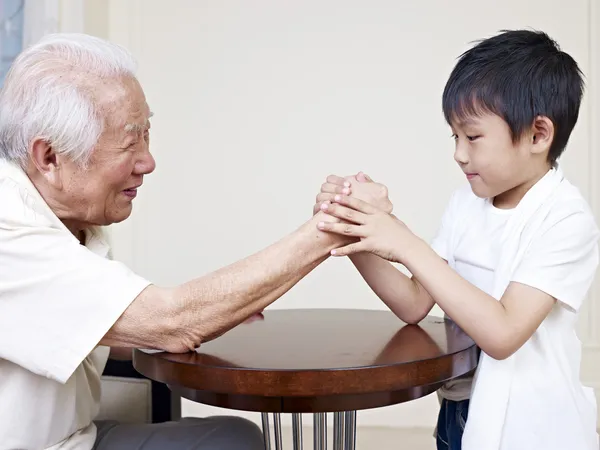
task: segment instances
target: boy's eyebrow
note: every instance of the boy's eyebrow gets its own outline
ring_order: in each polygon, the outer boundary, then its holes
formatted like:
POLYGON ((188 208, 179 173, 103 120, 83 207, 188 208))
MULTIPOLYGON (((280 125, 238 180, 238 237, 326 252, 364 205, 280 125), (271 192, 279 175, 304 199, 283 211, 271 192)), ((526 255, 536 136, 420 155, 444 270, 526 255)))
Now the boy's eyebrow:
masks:
POLYGON ((478 124, 478 123, 477 119, 470 117, 466 117, 456 121, 456 125, 461 126, 474 126, 478 124))

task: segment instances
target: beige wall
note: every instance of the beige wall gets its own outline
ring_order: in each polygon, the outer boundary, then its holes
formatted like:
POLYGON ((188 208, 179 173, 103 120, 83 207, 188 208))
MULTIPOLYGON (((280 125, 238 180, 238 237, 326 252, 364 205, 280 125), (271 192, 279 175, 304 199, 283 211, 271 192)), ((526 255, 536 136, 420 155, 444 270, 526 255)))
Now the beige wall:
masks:
MULTIPOLYGON (((159 168, 146 182, 131 220, 114 228, 115 254, 141 274, 160 284, 177 284, 244 257, 286 234, 308 218, 317 189, 328 173, 348 174, 363 170, 389 186, 396 213, 424 238, 432 238, 450 191, 463 181, 452 160, 453 143, 440 109, 442 88, 456 58, 470 42, 507 28, 530 27, 546 30, 577 59, 588 78, 588 95, 564 161, 565 170, 600 212, 598 192, 598 129, 589 125, 598 122, 598 62, 600 17, 594 0, 495 0, 431 0, 422 2, 314 0, 300 2, 224 0, 205 1, 123 0, 86 0, 85 29, 127 46, 140 61, 139 75, 154 113, 152 144, 159 168)), ((272 308, 384 308, 346 260, 328 260, 272 308)), ((433 426, 438 406, 434 395, 411 403, 358 413, 359 425, 433 426)), ((600 317, 598 283, 592 299, 582 314, 580 334, 586 348, 584 371, 587 381, 600 388, 600 317)), ((183 414, 204 416, 218 410, 184 401, 183 414)), ((258 414, 241 414, 256 420, 258 414)))

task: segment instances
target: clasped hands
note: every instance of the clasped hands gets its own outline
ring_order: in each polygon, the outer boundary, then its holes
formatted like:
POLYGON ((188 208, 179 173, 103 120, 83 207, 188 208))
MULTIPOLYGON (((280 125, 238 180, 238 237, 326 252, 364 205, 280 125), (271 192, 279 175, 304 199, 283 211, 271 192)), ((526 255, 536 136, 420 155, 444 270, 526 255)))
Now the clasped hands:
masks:
POLYGON ((375 182, 361 171, 357 175, 342 177, 331 174, 322 185, 313 209, 313 214, 322 211, 336 220, 322 221, 316 226, 322 231, 353 238, 353 242, 331 251, 332 256, 348 256, 364 252, 372 253, 389 261, 402 263, 416 237, 405 224, 392 214, 393 205, 388 196, 388 191, 385 185, 375 182))
MULTIPOLYGON (((386 186, 373 180, 360 171, 357 175, 342 177, 331 174, 322 185, 313 209, 313 216, 320 211, 325 213, 330 220, 318 222, 317 227, 321 231, 346 237, 340 247, 331 251, 332 256, 349 256, 364 252, 374 254, 389 261, 403 263, 405 256, 417 238, 406 225, 392 214, 393 205, 388 196, 388 191, 386 186), (350 237, 352 243, 346 244, 350 237)), ((263 314, 259 313, 246 320, 246 323, 264 319, 263 314)))

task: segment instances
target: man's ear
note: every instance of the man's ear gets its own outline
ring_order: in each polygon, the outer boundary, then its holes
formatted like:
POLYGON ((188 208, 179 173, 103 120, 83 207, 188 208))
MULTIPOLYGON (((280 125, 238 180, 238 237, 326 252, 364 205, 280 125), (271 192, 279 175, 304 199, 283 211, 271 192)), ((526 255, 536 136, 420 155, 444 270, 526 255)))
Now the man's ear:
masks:
POLYGON ((549 151, 554 138, 554 134, 555 130, 553 122, 547 116, 537 116, 534 121, 532 128, 532 153, 538 154, 545 153, 549 151))
POLYGON ((33 164, 41 176, 45 178, 48 183, 55 187, 60 188, 61 180, 59 171, 60 169, 59 159, 52 147, 48 142, 40 138, 36 138, 31 145, 30 157, 33 164))

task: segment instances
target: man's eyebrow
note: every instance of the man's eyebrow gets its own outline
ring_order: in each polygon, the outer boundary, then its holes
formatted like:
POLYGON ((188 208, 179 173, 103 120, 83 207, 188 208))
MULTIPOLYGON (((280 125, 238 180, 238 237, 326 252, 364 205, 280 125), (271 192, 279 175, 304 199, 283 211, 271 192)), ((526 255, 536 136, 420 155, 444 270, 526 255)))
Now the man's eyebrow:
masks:
POLYGON ((147 128, 148 128, 150 118, 152 118, 154 114, 153 112, 150 112, 147 119, 145 124, 143 125, 142 125, 138 123, 129 123, 124 126, 124 128, 125 132, 129 133, 130 132, 136 132, 143 131, 147 128))

